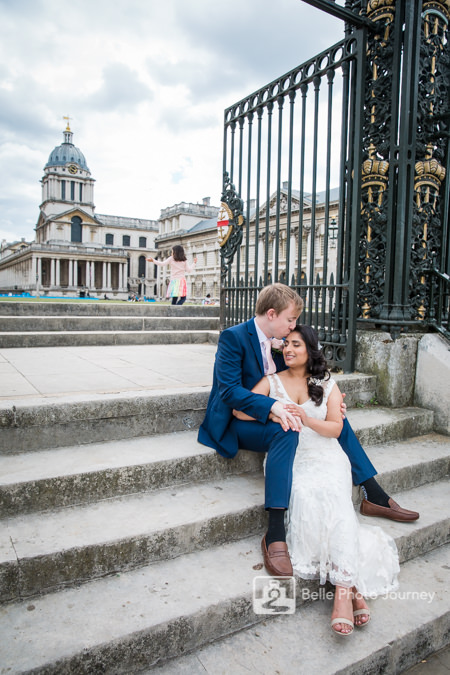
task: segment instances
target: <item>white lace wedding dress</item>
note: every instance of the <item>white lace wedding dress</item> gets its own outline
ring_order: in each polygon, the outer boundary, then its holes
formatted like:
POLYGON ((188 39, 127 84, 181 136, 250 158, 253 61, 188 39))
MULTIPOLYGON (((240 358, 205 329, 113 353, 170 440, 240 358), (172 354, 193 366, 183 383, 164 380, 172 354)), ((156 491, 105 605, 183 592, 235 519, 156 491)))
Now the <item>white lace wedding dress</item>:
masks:
MULTIPOLYGON (((360 524, 352 502, 352 482, 350 461, 336 439, 322 436, 305 426, 300 433, 293 469, 293 481, 289 509, 287 513, 287 542, 295 574, 306 579, 319 579, 322 585, 328 579, 332 584, 347 587, 355 586, 365 597, 375 597, 398 588, 397 577, 399 570, 398 554, 395 541, 379 527, 360 524)), ((302 405, 307 415, 319 419, 325 419, 327 414, 327 400, 335 381, 331 379, 324 383, 324 396, 322 404, 318 406, 310 399, 302 405)), ((285 402, 291 402, 277 374, 268 377, 270 384, 270 396, 285 402)))

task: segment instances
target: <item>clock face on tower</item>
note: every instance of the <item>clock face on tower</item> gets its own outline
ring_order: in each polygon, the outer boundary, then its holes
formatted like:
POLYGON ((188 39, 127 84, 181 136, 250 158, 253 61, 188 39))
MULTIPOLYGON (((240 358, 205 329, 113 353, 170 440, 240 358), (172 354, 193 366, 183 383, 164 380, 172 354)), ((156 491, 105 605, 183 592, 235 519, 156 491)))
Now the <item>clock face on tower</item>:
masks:
POLYGON ((69 165, 68 170, 71 174, 76 174, 78 170, 77 166, 72 164, 73 165, 69 165))

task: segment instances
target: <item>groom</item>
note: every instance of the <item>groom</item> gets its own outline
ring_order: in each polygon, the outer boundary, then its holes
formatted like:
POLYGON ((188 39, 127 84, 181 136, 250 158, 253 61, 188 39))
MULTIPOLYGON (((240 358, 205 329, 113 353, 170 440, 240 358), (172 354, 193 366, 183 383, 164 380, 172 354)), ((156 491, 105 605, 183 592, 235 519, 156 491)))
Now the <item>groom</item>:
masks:
MULTIPOLYGON (((285 404, 268 397, 252 393, 251 389, 263 376, 286 368, 281 354, 275 354, 275 362, 271 352, 271 338, 284 339, 295 326, 303 308, 303 301, 297 293, 284 284, 277 283, 263 288, 258 297, 255 310, 256 316, 245 323, 231 327, 221 333, 217 349, 212 388, 204 421, 200 427, 198 437, 199 442, 213 448, 224 457, 233 458, 240 448, 260 452, 267 452, 265 484, 265 506, 269 517, 268 530, 262 541, 264 564, 269 573, 276 576, 292 576, 292 567, 285 541, 284 515, 289 503, 292 479, 292 468, 301 425, 299 419, 286 408, 285 404), (239 420, 233 416, 233 408, 254 417, 257 423, 239 420)), ((362 487, 365 498, 361 506, 361 513, 403 521, 417 520, 419 514, 402 508, 383 491, 374 478, 376 472, 346 419, 339 441, 349 458, 352 468, 353 483, 362 487)))

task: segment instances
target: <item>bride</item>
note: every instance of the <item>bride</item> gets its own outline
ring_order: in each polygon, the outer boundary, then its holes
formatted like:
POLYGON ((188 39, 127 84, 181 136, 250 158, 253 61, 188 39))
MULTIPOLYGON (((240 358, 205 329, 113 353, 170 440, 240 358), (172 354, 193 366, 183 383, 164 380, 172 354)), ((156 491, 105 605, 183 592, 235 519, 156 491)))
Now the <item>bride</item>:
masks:
MULTIPOLYGON (((357 518, 352 501, 352 483, 350 462, 337 440, 342 428, 340 407, 342 396, 336 383, 330 376, 314 330, 307 326, 297 325, 284 341, 283 356, 287 369, 276 374, 266 376, 254 387, 253 392, 266 395, 283 402, 301 418, 302 428, 293 467, 293 480, 287 519, 287 542, 295 575, 305 579, 318 579, 322 585, 328 580, 335 586, 334 604, 331 617, 331 629, 338 635, 349 636, 355 626, 363 627, 370 621, 370 612, 364 597, 374 598, 397 588, 397 576, 399 572, 398 554, 394 540, 379 527, 362 525, 357 518)), ((241 419, 251 419, 241 412, 233 411, 241 419)))

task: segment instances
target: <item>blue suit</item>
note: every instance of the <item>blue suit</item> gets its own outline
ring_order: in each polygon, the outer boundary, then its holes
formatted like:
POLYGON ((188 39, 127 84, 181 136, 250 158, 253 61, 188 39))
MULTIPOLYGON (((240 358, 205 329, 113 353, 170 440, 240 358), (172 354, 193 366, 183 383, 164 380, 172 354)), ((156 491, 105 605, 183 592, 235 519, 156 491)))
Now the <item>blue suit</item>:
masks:
MULTIPOLYGON (((199 430, 198 442, 213 448, 224 457, 233 458, 240 448, 267 453, 266 476, 266 508, 288 508, 292 479, 292 466, 298 442, 298 433, 290 430, 285 432, 279 424, 267 419, 275 399, 250 392, 256 383, 265 375, 260 343, 253 318, 245 323, 234 326, 222 332, 219 339, 214 370, 213 383, 204 420, 199 430), (243 412, 255 418, 256 422, 237 420, 232 413, 233 408, 243 412)), ((357 484, 377 474, 348 422, 344 419, 344 425, 339 441, 352 463, 353 481, 357 484)), ((281 355, 275 354, 274 359, 279 371, 286 367, 281 355)))

